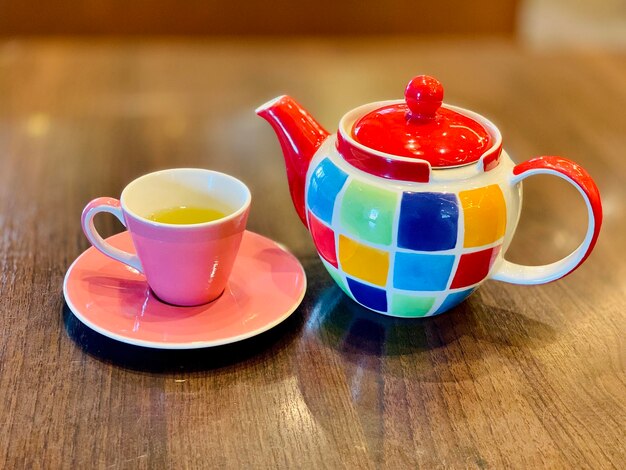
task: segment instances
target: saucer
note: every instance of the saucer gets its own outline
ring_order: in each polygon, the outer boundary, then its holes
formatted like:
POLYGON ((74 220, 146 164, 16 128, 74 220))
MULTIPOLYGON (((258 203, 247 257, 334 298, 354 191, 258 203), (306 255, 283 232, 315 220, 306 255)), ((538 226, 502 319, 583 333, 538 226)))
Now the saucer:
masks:
MULTIPOLYGON (((302 301, 306 288, 306 276, 303 268, 297 259, 274 241, 246 230, 226 290, 219 298, 208 304, 192 307, 180 307, 164 303, 154 296, 147 284, 144 276, 133 268, 111 259, 92 247, 79 256, 66 272, 63 288, 65 299, 73 314, 86 326, 106 336, 128 344, 161 349, 190 349, 210 347, 236 342, 257 335, 274 327, 291 315, 302 301)), ((106 239, 109 244, 126 251, 135 252, 130 234, 123 232, 106 239)))

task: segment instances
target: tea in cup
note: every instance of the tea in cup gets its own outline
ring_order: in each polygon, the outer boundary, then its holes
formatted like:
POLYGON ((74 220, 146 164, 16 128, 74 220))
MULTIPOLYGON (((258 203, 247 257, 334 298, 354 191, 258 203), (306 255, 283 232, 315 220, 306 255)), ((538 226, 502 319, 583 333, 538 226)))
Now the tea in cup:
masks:
MULTIPOLYGON (((226 216, 223 211, 209 207, 183 206, 168 208, 159 210, 150 215, 149 219, 155 222, 179 225, 185 225, 209 222, 217 220, 226 216)), ((213 206, 218 204, 210 204, 213 206)))
POLYGON ((219 298, 226 286, 245 230, 251 201, 250 191, 244 183, 231 176, 211 170, 183 168, 165 170, 147 174, 129 183, 124 189, 119 200, 108 197, 100 197, 87 204, 82 215, 82 229, 92 245, 104 254, 133 268, 144 274, 148 284, 158 298, 168 303, 184 306, 200 305, 219 298), (116 216, 129 231, 137 254, 125 252, 110 245, 98 233, 92 220, 99 212, 108 212, 116 216))

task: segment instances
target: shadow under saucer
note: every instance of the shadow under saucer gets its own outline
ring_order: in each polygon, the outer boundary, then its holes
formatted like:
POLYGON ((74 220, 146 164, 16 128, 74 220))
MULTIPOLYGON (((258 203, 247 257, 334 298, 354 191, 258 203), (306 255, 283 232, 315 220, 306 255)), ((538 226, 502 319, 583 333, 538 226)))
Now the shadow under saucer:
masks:
POLYGON ((84 325, 72 312, 64 301, 61 314, 67 334, 85 353, 100 360, 128 369, 159 373, 210 370, 229 366, 238 363, 249 362, 258 363, 266 360, 290 344, 302 328, 303 320, 299 309, 278 325, 256 336, 234 343, 219 346, 195 349, 162 349, 145 347, 128 344, 105 336, 84 325))

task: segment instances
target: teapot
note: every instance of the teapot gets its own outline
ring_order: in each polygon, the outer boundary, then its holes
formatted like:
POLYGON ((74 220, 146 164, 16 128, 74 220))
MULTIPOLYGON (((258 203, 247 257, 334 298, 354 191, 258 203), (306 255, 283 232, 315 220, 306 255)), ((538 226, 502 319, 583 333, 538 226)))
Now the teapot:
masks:
POLYGON ((403 100, 381 101, 357 107, 342 117, 336 134, 330 134, 301 106, 289 96, 280 96, 260 106, 255 112, 269 122, 277 136, 284 155, 291 198, 300 218, 309 231, 323 264, 339 287, 353 300, 375 312, 398 317, 422 317, 443 313, 463 301, 487 279, 527 285, 547 283, 566 276, 582 264, 594 248, 602 223, 602 207, 598 189, 591 177, 580 165, 561 157, 544 155, 516 165, 503 149, 501 133, 488 119, 472 111, 443 103, 443 87, 435 78, 423 75, 412 78, 406 87, 403 100), (535 174, 549 174, 566 180, 580 192, 586 204, 588 215, 588 228, 583 242, 564 259, 542 266, 526 266, 507 261, 505 256, 519 220, 522 198, 522 180, 535 174))

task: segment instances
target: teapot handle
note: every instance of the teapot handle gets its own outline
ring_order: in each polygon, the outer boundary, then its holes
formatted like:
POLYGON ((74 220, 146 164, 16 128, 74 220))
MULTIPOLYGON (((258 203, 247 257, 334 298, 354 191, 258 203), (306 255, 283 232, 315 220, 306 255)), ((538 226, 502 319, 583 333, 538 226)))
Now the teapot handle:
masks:
POLYGON ((582 264, 589 255, 596 244, 602 221, 602 207, 598 188, 588 173, 579 165, 564 158, 553 156, 544 156, 529 160, 514 167, 510 184, 515 185, 531 175, 546 174, 557 176, 571 183, 582 195, 587 207, 588 215, 588 226, 586 235, 583 241, 574 251, 564 258, 553 263, 539 266, 526 266, 510 262, 504 259, 500 266, 492 275, 491 279, 512 283, 530 285, 547 283, 561 278, 571 273, 582 264))

